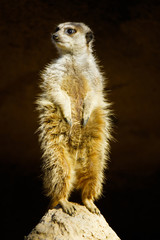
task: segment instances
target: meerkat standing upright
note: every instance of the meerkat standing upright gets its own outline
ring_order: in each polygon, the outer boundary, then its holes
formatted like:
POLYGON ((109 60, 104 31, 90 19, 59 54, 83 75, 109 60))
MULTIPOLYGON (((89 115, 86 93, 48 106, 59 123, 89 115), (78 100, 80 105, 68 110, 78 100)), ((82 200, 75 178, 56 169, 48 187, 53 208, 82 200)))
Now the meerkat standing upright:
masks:
POLYGON ((39 132, 41 147, 43 151, 43 162, 42 166, 45 194, 50 197, 52 208, 59 203, 65 212, 72 215, 76 210, 73 204, 68 201, 70 194, 73 189, 80 189, 83 203, 91 212, 99 214, 99 209, 94 205, 94 200, 98 199, 102 192, 102 186, 104 178, 104 171, 108 157, 109 149, 109 141, 111 137, 110 131, 111 127, 109 116, 110 112, 108 108, 109 104, 104 98, 103 90, 104 80, 98 66, 92 53, 92 48, 93 34, 89 27, 82 23, 69 22, 60 24, 56 29, 56 32, 52 35, 53 41, 59 52, 60 57, 48 65, 42 73, 42 79, 41 86, 42 92, 37 101, 38 106, 40 123, 39 132))

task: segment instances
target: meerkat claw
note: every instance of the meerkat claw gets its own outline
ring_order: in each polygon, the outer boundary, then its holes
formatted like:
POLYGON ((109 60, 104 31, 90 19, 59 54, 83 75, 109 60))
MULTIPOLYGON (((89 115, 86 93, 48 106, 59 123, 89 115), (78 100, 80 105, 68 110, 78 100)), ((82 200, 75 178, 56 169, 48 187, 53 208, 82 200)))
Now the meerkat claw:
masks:
POLYGON ((100 215, 100 211, 93 202, 92 200, 87 199, 86 198, 83 202, 86 207, 89 211, 98 215, 100 215))
POLYGON ((72 203, 67 200, 63 199, 64 200, 60 200, 60 202, 59 202, 64 212, 70 215, 71 216, 75 216, 76 208, 73 204, 74 203, 72 203))

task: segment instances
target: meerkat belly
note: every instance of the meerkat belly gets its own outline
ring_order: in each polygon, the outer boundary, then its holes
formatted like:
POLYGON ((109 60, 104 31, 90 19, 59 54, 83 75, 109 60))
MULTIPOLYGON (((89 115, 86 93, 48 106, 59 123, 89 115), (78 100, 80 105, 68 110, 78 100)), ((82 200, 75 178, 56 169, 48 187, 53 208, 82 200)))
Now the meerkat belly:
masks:
POLYGON ((68 95, 70 97, 71 105, 72 125, 70 131, 69 142, 71 146, 75 148, 79 147, 80 143, 81 143, 82 133, 81 128, 83 113, 83 108, 84 100, 87 91, 85 83, 85 79, 71 76, 72 77, 68 77, 63 81, 62 88, 68 95))

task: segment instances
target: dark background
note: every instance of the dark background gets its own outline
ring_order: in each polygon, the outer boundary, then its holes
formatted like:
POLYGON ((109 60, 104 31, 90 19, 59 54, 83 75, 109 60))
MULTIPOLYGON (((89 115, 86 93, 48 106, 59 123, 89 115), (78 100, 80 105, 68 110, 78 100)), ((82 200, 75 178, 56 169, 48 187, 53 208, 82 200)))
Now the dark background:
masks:
POLYGON ((117 143, 111 143, 112 148, 109 169, 106 173, 107 179, 104 190, 104 197, 96 203, 109 224, 116 232, 122 240, 142 239, 149 240, 155 240, 159 239, 158 221, 156 217, 159 202, 160 142, 160 110, 159 106, 160 80, 160 2, 145 0, 125 1, 117 0, 95 1, 40 0, 24 1, 14 0, 1 0, 0 5, 1 16, 0 21, 0 47, 1 51, 0 70, 1 75, 0 80, 0 148, 1 210, 2 230, 5 236, 1 239, 23 239, 38 222, 45 212, 49 201, 42 195, 42 185, 40 177, 40 171, 41 155, 36 132, 38 125, 34 102, 38 92, 39 73, 49 61, 57 56, 56 51, 50 40, 50 33, 54 31, 56 24, 67 21, 81 21, 90 26, 94 32, 96 40, 95 45, 96 53, 103 67, 109 82, 108 88, 110 92, 109 97, 114 104, 113 108, 116 116, 114 120, 117 143))

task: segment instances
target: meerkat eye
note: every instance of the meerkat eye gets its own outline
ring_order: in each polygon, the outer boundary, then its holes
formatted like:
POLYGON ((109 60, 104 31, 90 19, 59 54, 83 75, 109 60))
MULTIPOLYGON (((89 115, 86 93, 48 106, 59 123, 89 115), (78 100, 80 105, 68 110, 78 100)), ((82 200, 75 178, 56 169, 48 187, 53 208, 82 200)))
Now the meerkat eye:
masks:
POLYGON ((76 31, 75 29, 67 28, 65 31, 66 33, 70 35, 77 32, 76 31))

